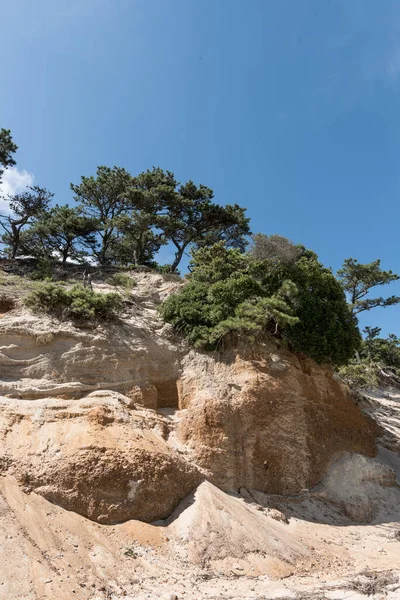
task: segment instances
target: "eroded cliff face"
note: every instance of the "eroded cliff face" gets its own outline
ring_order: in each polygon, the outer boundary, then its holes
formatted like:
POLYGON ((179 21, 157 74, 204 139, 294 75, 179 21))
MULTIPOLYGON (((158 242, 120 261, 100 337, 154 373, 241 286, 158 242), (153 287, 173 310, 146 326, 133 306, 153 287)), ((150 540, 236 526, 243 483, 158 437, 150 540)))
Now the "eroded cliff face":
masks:
POLYGON ((35 491, 52 502, 101 523, 112 523, 135 519, 152 521, 166 517, 180 501, 203 480, 207 479, 222 490, 238 490, 245 487, 276 494, 296 494, 317 484, 333 462, 347 451, 374 456, 377 427, 357 407, 345 386, 335 380, 331 371, 281 348, 273 341, 254 350, 252 355, 245 349, 217 355, 203 354, 188 350, 157 318, 156 305, 174 287, 159 275, 140 275, 133 303, 120 323, 96 328, 81 328, 19 309, 6 313, 0 321, 0 419, 0 473, 12 475, 25 491, 35 491))
POLYGON ((121 522, 134 518, 150 522, 168 516, 180 500, 202 481, 199 471, 166 444, 167 423, 154 412, 129 408, 130 400, 120 394, 111 392, 94 392, 83 399, 70 401, 57 399, 38 400, 34 401, 3 399, 0 404, 1 423, 2 473, 12 474, 25 492, 36 492, 55 504, 101 523, 121 522))
POLYGON ((314 486, 321 480, 330 465, 347 451, 373 456, 376 452, 375 439, 379 429, 373 420, 367 419, 355 403, 346 386, 333 376, 332 370, 291 353, 272 342, 259 347, 250 354, 245 349, 237 353, 228 353, 218 358, 190 352, 183 360, 183 371, 180 381, 181 406, 186 408, 178 427, 178 438, 191 449, 191 461, 207 471, 210 480, 219 487, 226 490, 248 487, 275 494, 295 494, 314 486))

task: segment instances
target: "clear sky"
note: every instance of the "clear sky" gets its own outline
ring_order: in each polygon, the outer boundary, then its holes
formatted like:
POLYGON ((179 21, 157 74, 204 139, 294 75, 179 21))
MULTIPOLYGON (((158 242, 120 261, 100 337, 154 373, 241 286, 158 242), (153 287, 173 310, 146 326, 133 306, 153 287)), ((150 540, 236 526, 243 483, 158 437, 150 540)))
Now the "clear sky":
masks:
MULTIPOLYGON (((33 0, 0 0, 1 63, 0 70, 0 127, 10 128, 18 145, 18 172, 8 175, 8 190, 31 179, 54 192, 58 203, 71 202, 69 184, 95 172, 97 164, 124 166, 134 174, 154 165, 174 171, 179 181, 190 179, 213 188, 218 203, 238 203, 247 207, 254 232, 280 233, 315 250, 326 265, 337 269, 348 255, 367 263, 381 257, 383 267, 400 272, 399 233, 400 215, 400 3, 396 0, 33 0)), ((381 325, 384 333, 400 333, 400 306, 368 313, 361 324, 381 325)), ((381 292, 400 294, 400 282, 381 292)))

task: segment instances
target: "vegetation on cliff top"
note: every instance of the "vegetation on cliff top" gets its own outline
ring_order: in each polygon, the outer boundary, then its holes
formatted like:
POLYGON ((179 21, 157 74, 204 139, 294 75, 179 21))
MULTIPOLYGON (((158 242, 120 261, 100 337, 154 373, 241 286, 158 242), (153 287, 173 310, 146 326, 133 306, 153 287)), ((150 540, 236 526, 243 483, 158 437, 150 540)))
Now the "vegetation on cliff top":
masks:
POLYGON ((387 338, 380 337, 381 328, 377 327, 366 327, 364 330, 364 338, 358 353, 348 364, 340 369, 339 373, 346 382, 353 387, 375 387, 380 384, 400 385, 400 338, 393 334, 389 334, 387 338))
POLYGON ((35 283, 34 289, 24 298, 24 304, 33 311, 49 313, 61 318, 70 318, 77 321, 104 320, 105 321, 111 320, 117 316, 121 311, 123 307, 123 303, 121 295, 117 293, 97 293, 89 288, 85 288, 81 285, 77 284, 68 289, 60 283, 56 283, 49 281, 44 281, 35 283))
MULTIPOLYGON (((123 168, 99 166, 95 176, 81 177, 81 183, 70 185, 76 206, 48 206, 53 194, 40 187, 29 188, 26 192, 2 199, 9 202, 11 212, 0 216, 0 227, 4 230, 0 240, 5 247, 5 254, 11 258, 26 255, 44 259, 61 258, 64 264, 69 260, 82 261, 88 258, 100 265, 143 266, 156 267, 155 256, 163 245, 170 244, 175 248, 175 257, 168 270, 175 273, 184 255, 190 248, 208 246, 222 239, 228 247, 244 250, 247 244, 246 236, 250 233, 249 220, 245 215, 245 209, 236 204, 221 206, 214 201, 213 190, 201 184, 197 185, 191 181, 180 184, 172 173, 156 167, 134 176, 123 168)), ((3 164, 11 164, 9 159, 5 153, 3 164)))
POLYGON ((325 268, 319 263, 315 254, 286 242, 285 255, 292 258, 280 261, 278 255, 262 259, 258 252, 243 254, 236 250, 228 249, 221 243, 194 252, 189 280, 180 293, 170 296, 161 307, 162 317, 185 335, 192 345, 205 349, 215 349, 225 338, 252 340, 267 333, 286 339, 294 349, 301 351, 318 361, 329 360, 337 364, 346 363, 360 344, 361 340, 356 321, 346 301, 343 289, 330 270, 325 268))
MULTIPOLYGON (((12 259, 26 254, 37 258, 38 268, 32 279, 42 279, 51 275, 50 261, 58 260, 63 265, 71 261, 123 268, 144 266, 156 268, 160 272, 176 272, 184 255, 191 251, 192 255, 187 283, 180 292, 169 297, 161 308, 162 317, 184 335, 193 346, 213 350, 226 340, 252 340, 267 333, 285 340, 296 350, 301 351, 318 361, 330 361, 341 366, 356 358, 349 366, 357 376, 366 360, 372 361, 370 331, 362 344, 356 315, 376 307, 386 307, 400 303, 400 297, 371 296, 371 290, 399 279, 399 275, 381 269, 379 260, 364 265, 352 258, 346 259, 337 277, 319 262, 315 253, 280 236, 253 235, 249 250, 250 222, 245 215, 246 209, 236 204, 221 206, 214 201, 213 190, 202 184, 178 183, 173 173, 156 167, 134 176, 123 168, 99 166, 95 175, 81 177, 80 183, 70 185, 76 205, 51 205, 53 194, 38 185, 6 199, 11 211, 0 216, 4 254, 12 259), (160 266, 154 261, 158 252, 165 243, 175 248, 175 256, 171 265, 160 266)), ((97 294, 90 289, 75 285, 68 289, 51 281, 38 284, 26 298, 25 303, 29 308, 78 319, 110 318, 121 310, 122 296, 129 296, 135 281, 121 273, 108 281, 119 294, 97 294)), ((0 168, 15 165, 13 156, 17 149, 9 130, 0 129, 0 168)), ((393 349, 394 337, 374 342, 375 354, 385 346, 393 349)))

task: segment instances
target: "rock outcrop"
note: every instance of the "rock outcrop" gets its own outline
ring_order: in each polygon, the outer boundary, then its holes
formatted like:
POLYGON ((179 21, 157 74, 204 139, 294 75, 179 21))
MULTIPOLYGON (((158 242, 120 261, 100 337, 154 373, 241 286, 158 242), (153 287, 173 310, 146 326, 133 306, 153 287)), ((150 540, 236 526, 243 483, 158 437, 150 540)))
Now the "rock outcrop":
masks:
POLYGON ((155 413, 128 408, 129 399, 114 392, 94 392, 82 400, 71 401, 50 399, 34 401, 3 399, 0 405, 2 462, 2 471, 13 475, 24 491, 38 493, 55 504, 102 523, 115 523, 133 518, 148 521, 167 517, 175 507, 201 480, 200 472, 185 460, 166 443, 167 424, 164 418, 155 413))
MULTIPOLYGON (((245 348, 213 354, 191 351, 157 317, 157 304, 180 283, 165 280, 161 275, 140 274, 122 319, 114 324, 81 327, 25 311, 18 303, 18 288, 0 313, 0 599, 115 600, 128 597, 140 600, 221 598, 336 597, 354 594, 355 573, 363 572, 363 582, 394 600, 400 591, 398 567, 400 484, 398 393, 375 392, 359 405, 327 366, 320 366, 284 348, 280 342, 272 340, 250 351, 245 348), (381 446, 376 457, 375 439, 379 433, 381 446), (379 422, 382 432, 360 406, 379 422)), ((104 283, 94 281, 96 291, 110 291, 104 283)))
POLYGON ((295 494, 315 486, 322 478, 331 464, 347 451, 372 456, 376 454, 375 438, 379 430, 374 421, 365 417, 345 386, 333 376, 331 369, 318 365, 311 360, 303 359, 271 343, 260 348, 251 357, 245 350, 238 354, 226 354, 217 358, 192 352, 185 357, 180 384, 181 405, 185 408, 178 427, 178 437, 191 451, 191 460, 206 471, 211 482, 225 490, 238 489, 243 486, 277 494, 295 494))
MULTIPOLYGON (((374 456, 377 426, 360 411, 345 386, 333 378, 332 371, 286 350, 273 341, 260 346, 251 354, 245 349, 212 355, 191 351, 165 328, 157 316, 157 303, 176 286, 157 275, 141 274, 129 307, 120 322, 96 327, 80 327, 19 309, 11 310, 0 320, 0 419, 0 472, 13 475, 26 491, 35 491, 56 504, 102 523, 112 523, 134 518, 149 521, 166 517, 183 498, 205 478, 224 491, 246 487, 274 494, 296 494, 317 484, 323 477, 330 465, 347 451, 374 456)), ((97 291, 109 291, 102 283, 97 291)))

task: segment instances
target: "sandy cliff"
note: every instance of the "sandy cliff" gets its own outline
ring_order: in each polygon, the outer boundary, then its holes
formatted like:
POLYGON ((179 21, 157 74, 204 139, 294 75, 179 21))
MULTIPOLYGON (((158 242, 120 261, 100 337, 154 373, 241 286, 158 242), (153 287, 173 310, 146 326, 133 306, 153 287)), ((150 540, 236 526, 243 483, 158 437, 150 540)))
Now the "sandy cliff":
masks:
MULTIPOLYGON (((376 412, 388 415, 380 396, 362 408, 329 369, 286 350, 273 340, 250 351, 245 348, 216 354, 196 353, 185 346, 157 317, 157 304, 178 285, 156 274, 136 274, 138 284, 121 322, 97 327, 79 327, 44 316, 34 315, 12 304, 0 319, 0 514, 4 527, 0 543, 4 567, 0 598, 71 598, 118 598, 128 591, 136 598, 153 598, 146 582, 154 575, 161 586, 154 598, 165 592, 161 579, 176 571, 178 580, 191 580, 185 598, 215 597, 206 592, 207 577, 268 577, 281 577, 345 567, 352 554, 348 535, 340 553, 308 526, 313 522, 350 526, 353 522, 395 521, 399 495, 396 481, 398 429, 387 435, 385 418, 375 421, 376 412), (18 573, 21 564, 29 575, 26 581, 18 573), (377 449, 377 436, 390 442, 377 449)), ((108 290, 103 282, 94 282, 98 291, 108 290)), ((355 569, 363 563, 354 559, 355 569)))

